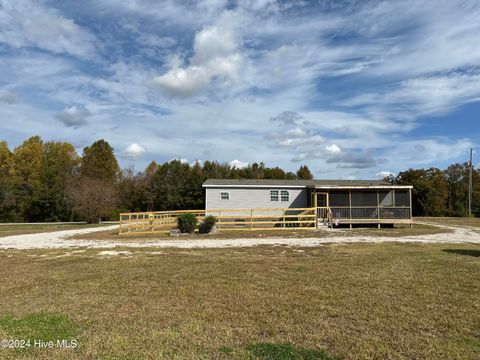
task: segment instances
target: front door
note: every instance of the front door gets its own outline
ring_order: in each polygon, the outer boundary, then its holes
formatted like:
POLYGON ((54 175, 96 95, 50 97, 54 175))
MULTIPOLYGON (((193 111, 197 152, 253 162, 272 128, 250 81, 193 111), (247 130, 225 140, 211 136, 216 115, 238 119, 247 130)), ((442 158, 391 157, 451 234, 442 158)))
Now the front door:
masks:
POLYGON ((316 199, 317 212, 317 216, 323 223, 328 217, 329 197, 329 193, 315 193, 316 199))

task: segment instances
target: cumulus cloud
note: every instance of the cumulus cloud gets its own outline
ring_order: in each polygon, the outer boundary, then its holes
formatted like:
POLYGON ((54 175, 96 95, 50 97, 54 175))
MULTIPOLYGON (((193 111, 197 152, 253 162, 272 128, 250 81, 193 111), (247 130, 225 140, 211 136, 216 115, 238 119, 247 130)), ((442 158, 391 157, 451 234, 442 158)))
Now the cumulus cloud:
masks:
POLYGON ((337 154, 341 152, 342 151, 340 147, 336 144, 330 144, 325 147, 325 149, 326 151, 331 154, 337 154))
POLYGON ((237 40, 231 31, 227 29, 222 29, 216 26, 211 26, 203 29, 195 35, 193 50, 194 54, 190 59, 188 66, 181 66, 177 63, 173 63, 171 69, 164 74, 154 78, 151 83, 160 89, 169 96, 180 97, 189 97, 197 94, 208 87, 212 82, 225 85, 234 82, 238 79, 238 75, 243 59, 237 40))
POLYGON ((12 104, 16 102, 16 95, 8 91, 2 90, 0 90, 0 103, 12 104))
MULTIPOLYGON (((480 4, 474 0, 441 1, 433 8, 429 2, 406 1, 349 1, 348 6, 314 2, 243 1, 233 4, 227 0, 179 1, 84 1, 85 7, 70 6, 60 2, 27 0, 17 1, 0 0, 0 85, 14 90, 22 104, 0 107, 0 131, 25 137, 33 130, 48 139, 57 136, 58 124, 52 117, 56 104, 82 104, 94 114, 77 117, 70 107, 56 114, 57 119, 73 127, 95 122, 97 132, 108 130, 111 143, 125 144, 125 139, 141 139, 141 143, 156 159, 167 159, 176 154, 191 158, 196 154, 204 154, 213 160, 228 161, 241 155, 245 162, 263 162, 293 170, 292 161, 301 161, 332 176, 343 178, 348 176, 369 177, 386 169, 397 171, 413 166, 438 166, 463 159, 466 148, 475 145, 473 140, 457 138, 474 136, 477 124, 471 124, 472 132, 457 124, 453 116, 440 119, 442 126, 435 127, 435 137, 430 136, 432 127, 422 127, 425 115, 444 115, 463 105, 479 100, 480 47, 476 46, 480 25, 480 4), (168 96, 161 98, 147 85, 153 85, 168 96), (200 95, 195 101, 177 101, 200 95), (79 62, 64 54, 82 58, 79 62), (121 28, 120 19, 129 19, 121 28), (388 159, 385 164, 378 153, 388 159)), ((91 141, 95 135, 89 126, 84 132, 76 131, 74 140, 91 141)), ((471 116, 473 106, 464 110, 471 116)), ((436 120, 429 116, 429 126, 436 120)))
POLYGON ((326 139, 322 136, 313 132, 309 131, 305 131, 304 129, 297 127, 286 131, 276 132, 270 133, 266 135, 266 138, 273 141, 274 145, 282 147, 308 148, 317 146, 325 143, 326 139))
POLYGON ((82 107, 78 107, 74 105, 65 108, 61 111, 54 114, 54 117, 63 123, 65 126, 77 128, 83 126, 87 124, 86 118, 90 115, 89 111, 82 107))
POLYGON ((229 166, 233 168, 242 169, 248 166, 249 164, 250 163, 239 160, 233 160, 229 162, 229 166))
POLYGON ((94 35, 89 31, 82 28, 72 20, 64 17, 57 11, 38 2, 29 0, 19 1, 0 0, 0 41, 16 48, 27 47, 36 47, 56 53, 64 53, 84 58, 92 56, 94 52, 96 39, 94 35))
POLYGON ((144 154, 146 153, 146 151, 144 147, 137 143, 133 143, 126 147, 122 154, 123 157, 134 158, 139 157, 144 154))

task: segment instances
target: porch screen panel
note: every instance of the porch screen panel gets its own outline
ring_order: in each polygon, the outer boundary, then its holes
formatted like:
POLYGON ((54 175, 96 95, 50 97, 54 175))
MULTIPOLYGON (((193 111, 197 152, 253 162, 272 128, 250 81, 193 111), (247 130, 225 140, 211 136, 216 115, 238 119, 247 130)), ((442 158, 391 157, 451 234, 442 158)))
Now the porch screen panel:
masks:
POLYGON ((393 206, 393 191, 380 191, 379 194, 380 206, 393 206))
POLYGON ((377 191, 352 191, 352 212, 351 216, 355 219, 370 219, 377 218, 378 214, 377 203, 377 191))
POLYGON ((377 192, 367 191, 352 191, 352 206, 360 207, 364 207, 377 206, 377 192))
POLYGON ((329 202, 331 207, 346 207, 350 206, 349 201, 349 193, 347 192, 343 192, 333 191, 335 192, 330 192, 329 202))
POLYGON ((409 192, 406 190, 395 190, 395 206, 402 207, 402 206, 409 207, 410 205, 410 199, 409 192))

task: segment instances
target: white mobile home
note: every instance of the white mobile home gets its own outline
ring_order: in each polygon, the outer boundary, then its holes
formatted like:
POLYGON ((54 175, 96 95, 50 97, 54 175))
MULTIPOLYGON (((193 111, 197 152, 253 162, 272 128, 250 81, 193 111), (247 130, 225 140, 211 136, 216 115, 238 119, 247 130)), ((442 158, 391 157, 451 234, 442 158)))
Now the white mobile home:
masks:
POLYGON ((206 190, 206 210, 241 209, 316 208, 319 222, 326 218, 328 213, 336 224, 392 224, 401 223, 412 224, 411 194, 412 186, 392 185, 383 181, 359 180, 302 180, 232 179, 209 179, 202 185, 206 190))

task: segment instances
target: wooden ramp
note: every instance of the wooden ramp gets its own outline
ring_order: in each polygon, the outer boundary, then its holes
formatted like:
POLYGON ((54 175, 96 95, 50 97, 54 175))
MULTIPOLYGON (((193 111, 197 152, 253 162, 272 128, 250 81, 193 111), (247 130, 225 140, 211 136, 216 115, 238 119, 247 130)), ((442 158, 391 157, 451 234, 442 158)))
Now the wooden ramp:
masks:
POLYGON ((162 232, 168 232, 177 227, 177 218, 181 215, 187 213, 191 213, 197 216, 198 224, 202 222, 206 216, 212 215, 216 217, 218 230, 249 230, 253 231, 258 230, 296 230, 300 229, 315 230, 317 217, 316 208, 259 208, 255 209, 230 209, 208 210, 183 210, 169 211, 147 212, 125 213, 120 214, 119 234, 136 234, 162 232))

